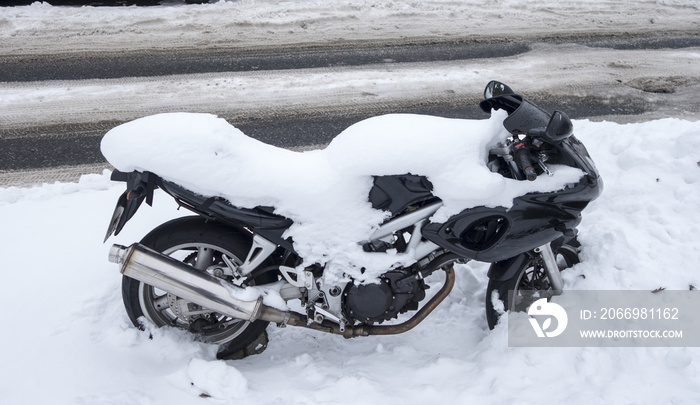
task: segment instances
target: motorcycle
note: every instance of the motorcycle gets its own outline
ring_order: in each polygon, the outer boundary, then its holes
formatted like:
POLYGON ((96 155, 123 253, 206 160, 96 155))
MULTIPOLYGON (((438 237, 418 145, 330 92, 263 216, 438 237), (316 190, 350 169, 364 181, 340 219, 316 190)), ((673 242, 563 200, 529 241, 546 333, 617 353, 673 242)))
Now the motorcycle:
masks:
POLYGON ((104 241, 120 232, 144 201, 151 206, 156 188, 162 190, 195 215, 171 220, 150 231, 140 242, 127 247, 114 244, 110 250, 109 261, 119 264, 123 277, 122 292, 125 309, 132 323, 138 328, 170 326, 187 330, 203 341, 218 344, 218 358, 234 359, 262 352, 268 345, 266 329, 271 322, 281 326, 295 326, 350 337, 397 334, 409 331, 425 319, 449 293, 455 281, 454 264, 473 260, 490 263, 485 305, 488 328, 494 328, 505 311, 522 311, 537 299, 563 293, 563 281, 560 271, 578 262, 577 228, 584 208, 602 192, 602 180, 584 145, 573 134, 573 123, 562 111, 548 113, 496 80, 487 85, 480 106, 485 113, 505 111, 508 116, 501 122, 508 136, 488 149, 484 163, 491 173, 523 184, 553 175, 551 166, 578 169, 578 179, 552 191, 529 192, 514 198, 511 206, 473 206, 435 222, 436 214, 444 204, 427 176, 410 173, 374 176, 367 198, 373 209, 384 213, 384 220, 374 228, 370 237, 357 243, 365 253, 383 257, 410 256, 411 260, 392 263, 372 280, 360 280, 349 272, 331 277, 328 263, 306 261, 288 232, 296 222, 270 206, 239 207, 216 193, 195 192, 182 181, 144 170, 112 172, 112 180, 126 183, 126 190, 118 201, 104 241), (425 303, 428 276, 444 272, 443 287, 425 303))

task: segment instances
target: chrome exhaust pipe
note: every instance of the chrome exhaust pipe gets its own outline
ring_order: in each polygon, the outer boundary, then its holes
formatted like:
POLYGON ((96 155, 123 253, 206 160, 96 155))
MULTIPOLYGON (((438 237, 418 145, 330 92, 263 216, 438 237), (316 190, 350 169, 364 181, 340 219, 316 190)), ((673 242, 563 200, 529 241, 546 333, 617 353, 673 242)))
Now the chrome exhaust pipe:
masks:
POLYGON ((263 320, 283 324, 289 320, 290 313, 264 305, 261 297, 253 301, 247 301, 234 297, 237 290, 244 291, 241 287, 230 285, 224 286, 219 279, 168 256, 164 255, 141 244, 136 243, 128 247, 114 244, 109 253, 109 262, 120 264, 120 272, 127 276, 150 285, 208 309, 231 317, 248 321, 263 320))

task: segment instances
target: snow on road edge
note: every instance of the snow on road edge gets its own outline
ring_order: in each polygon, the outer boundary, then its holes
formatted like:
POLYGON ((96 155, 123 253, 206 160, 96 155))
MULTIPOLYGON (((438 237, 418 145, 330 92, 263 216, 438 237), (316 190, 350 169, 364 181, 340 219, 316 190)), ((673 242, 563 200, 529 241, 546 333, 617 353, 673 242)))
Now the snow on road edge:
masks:
POLYGON ((136 51, 140 50, 215 49, 237 48, 256 49, 306 45, 329 46, 366 41, 398 43, 455 40, 479 41, 490 40, 519 40, 536 37, 563 38, 575 36, 623 35, 653 33, 696 32, 700 26, 700 6, 693 0, 661 1, 585 1, 579 0, 557 1, 507 0, 497 1, 473 0, 458 2, 446 0, 431 0, 415 2, 364 0, 339 0, 331 2, 318 0, 287 2, 276 0, 242 0, 200 5, 172 4, 154 7, 53 7, 46 3, 35 3, 29 6, 0 9, 0 55, 17 55, 136 51))

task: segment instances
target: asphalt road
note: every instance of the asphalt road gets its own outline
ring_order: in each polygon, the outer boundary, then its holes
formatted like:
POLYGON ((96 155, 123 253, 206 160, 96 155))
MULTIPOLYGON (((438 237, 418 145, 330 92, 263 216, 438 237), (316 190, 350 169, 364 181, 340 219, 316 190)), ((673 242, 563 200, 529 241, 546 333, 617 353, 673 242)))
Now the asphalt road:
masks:
MULTIPOLYGON (((398 45, 360 45, 344 48, 306 48, 278 50, 229 50, 218 52, 191 50, 184 52, 162 51, 151 51, 147 53, 114 53, 31 56, 6 56, 0 59, 0 82, 16 82, 50 80, 79 80, 223 72, 300 69, 341 66, 357 66, 387 62, 398 63, 444 61, 495 58, 515 55, 530 51, 530 44, 524 42, 471 43, 448 42, 398 45)), ((676 49, 700 46, 700 36, 696 35, 687 36, 651 37, 644 36, 580 38, 574 42, 587 46, 622 50, 667 48, 676 49)), ((546 42, 556 43, 563 40, 550 39, 546 42)))
MULTIPOLYGON (((162 52, 127 54, 79 54, 25 58, 11 57, 0 59, 0 82, 35 82, 49 80, 79 80, 219 72, 296 69, 339 66, 355 66, 380 63, 429 62, 500 57, 528 52, 530 43, 445 43, 386 46, 357 46, 350 48, 304 48, 283 51, 207 52, 192 51, 185 53, 162 52)), ((51 177, 53 173, 70 173, 72 168, 80 169, 107 166, 99 151, 99 141, 106 131, 121 123, 117 121, 97 121, 49 125, 26 125, 0 128, 0 185, 18 185, 36 182, 36 172, 44 173, 43 177, 51 177), (23 180, 22 172, 33 173, 30 180, 23 180)), ((398 103, 369 106, 322 115, 317 114, 284 116, 267 119, 236 120, 236 126, 252 137, 277 146, 301 149, 314 145, 323 145, 350 124, 373 115, 400 112, 418 113, 460 118, 485 118, 476 105, 467 105, 449 97, 440 99, 406 100, 398 103)), ((627 99, 590 100, 577 98, 552 100, 542 96, 532 99, 546 109, 562 108, 573 118, 616 115, 620 116, 644 114, 648 106, 631 102, 627 99)), ((700 47, 700 36, 688 35, 671 37, 581 38, 578 42, 587 46, 617 49, 647 49, 700 47)))

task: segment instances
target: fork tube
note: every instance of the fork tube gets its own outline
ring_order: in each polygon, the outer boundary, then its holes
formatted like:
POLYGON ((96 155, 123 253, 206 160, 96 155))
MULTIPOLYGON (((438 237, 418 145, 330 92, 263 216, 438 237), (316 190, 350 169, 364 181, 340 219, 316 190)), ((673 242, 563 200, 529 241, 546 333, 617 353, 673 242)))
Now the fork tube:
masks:
POLYGON ((551 248, 550 243, 548 243, 539 247, 534 250, 541 258, 546 272, 551 284, 554 295, 561 295, 563 292, 563 279, 559 270, 555 257, 551 248))

